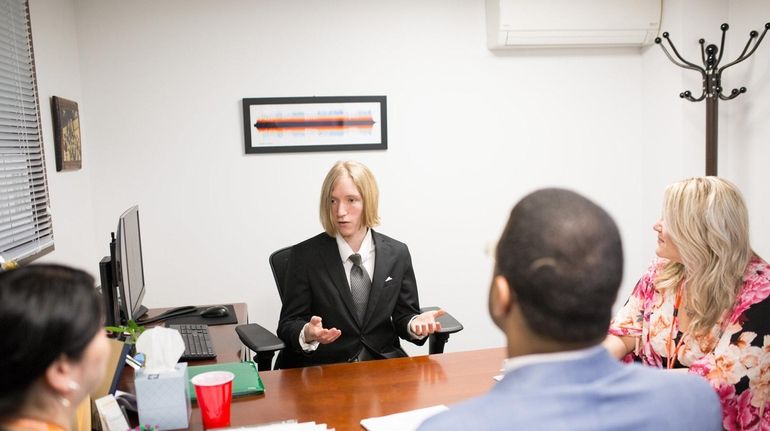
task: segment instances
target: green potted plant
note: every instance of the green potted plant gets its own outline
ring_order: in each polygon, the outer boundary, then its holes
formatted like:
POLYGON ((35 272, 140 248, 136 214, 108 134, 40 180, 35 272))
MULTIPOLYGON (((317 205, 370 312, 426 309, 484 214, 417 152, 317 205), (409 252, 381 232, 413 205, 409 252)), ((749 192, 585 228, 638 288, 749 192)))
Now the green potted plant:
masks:
POLYGON ((145 330, 144 326, 139 325, 133 320, 128 320, 127 325, 113 326, 106 326, 104 329, 113 334, 118 338, 123 340, 126 343, 131 345, 135 344, 138 338, 145 330))

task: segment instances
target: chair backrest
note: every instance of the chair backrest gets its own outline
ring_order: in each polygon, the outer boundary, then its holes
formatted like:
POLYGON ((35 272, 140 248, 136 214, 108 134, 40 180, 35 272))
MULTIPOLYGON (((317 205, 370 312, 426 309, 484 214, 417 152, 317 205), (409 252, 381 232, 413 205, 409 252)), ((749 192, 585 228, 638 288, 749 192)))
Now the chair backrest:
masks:
POLYGON ((291 254, 292 247, 288 246, 280 249, 272 253, 269 258, 269 261, 281 302, 284 300, 284 291, 289 259, 291 254))

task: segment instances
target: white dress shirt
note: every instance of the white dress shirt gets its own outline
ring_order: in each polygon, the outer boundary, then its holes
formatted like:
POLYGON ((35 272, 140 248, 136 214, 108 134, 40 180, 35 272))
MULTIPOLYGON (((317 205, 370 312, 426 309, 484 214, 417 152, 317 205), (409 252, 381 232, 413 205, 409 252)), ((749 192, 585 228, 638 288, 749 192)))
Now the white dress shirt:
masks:
MULTIPOLYGON (((358 253, 361 257, 362 264, 371 282, 374 271, 375 259, 375 249, 373 245, 372 234, 371 229, 368 229, 363 239, 360 247, 358 253)), ((345 274, 348 282, 348 286, 350 286, 350 273, 354 264, 350 258, 350 256, 356 253, 352 249, 342 236, 338 234, 336 240, 343 265, 345 274)))

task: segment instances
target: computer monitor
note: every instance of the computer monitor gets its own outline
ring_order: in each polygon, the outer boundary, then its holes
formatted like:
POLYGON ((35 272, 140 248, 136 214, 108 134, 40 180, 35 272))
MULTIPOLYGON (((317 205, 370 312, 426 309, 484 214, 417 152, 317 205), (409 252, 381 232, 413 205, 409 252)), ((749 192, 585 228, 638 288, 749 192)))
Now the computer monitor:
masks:
POLYGON ((110 256, 105 256, 100 263, 101 286, 105 304, 107 325, 117 325, 126 324, 128 320, 137 320, 148 311, 141 303, 145 293, 145 287, 138 206, 132 206, 121 215, 118 222, 117 235, 111 233, 110 250, 110 256))
POLYGON ((117 232, 115 251, 115 266, 117 276, 116 280, 121 301, 121 313, 125 315, 127 320, 137 320, 148 311, 142 304, 145 291, 145 285, 138 206, 133 206, 120 215, 117 232))

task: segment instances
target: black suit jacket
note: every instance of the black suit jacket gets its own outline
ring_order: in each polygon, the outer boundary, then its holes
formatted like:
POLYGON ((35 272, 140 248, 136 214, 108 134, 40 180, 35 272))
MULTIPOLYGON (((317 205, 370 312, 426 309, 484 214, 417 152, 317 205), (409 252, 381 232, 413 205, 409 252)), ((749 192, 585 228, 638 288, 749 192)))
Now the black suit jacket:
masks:
POLYGON ((400 345, 399 337, 419 345, 424 344, 425 340, 412 340, 408 332, 407 325, 413 316, 420 313, 418 294, 410 254, 405 244, 371 230, 375 251, 375 264, 367 310, 363 321, 359 321, 335 238, 323 233, 294 246, 289 260, 283 301, 277 333, 287 346, 278 358, 277 367, 287 368, 354 360, 364 347, 374 358, 407 357, 400 345), (319 345, 316 351, 307 353, 302 350, 298 340, 300 332, 313 315, 321 316, 323 327, 341 329, 342 335, 332 343, 319 345))

